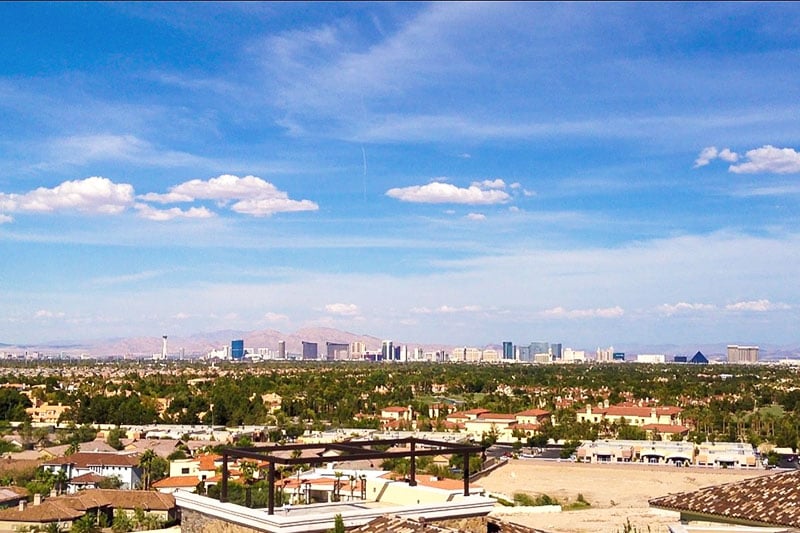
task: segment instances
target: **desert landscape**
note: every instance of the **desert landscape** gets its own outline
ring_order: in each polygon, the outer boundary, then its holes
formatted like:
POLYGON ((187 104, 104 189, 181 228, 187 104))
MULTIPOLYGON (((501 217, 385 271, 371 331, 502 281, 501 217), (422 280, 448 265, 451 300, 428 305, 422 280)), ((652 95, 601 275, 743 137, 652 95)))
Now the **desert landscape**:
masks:
POLYGON ((477 482, 493 495, 502 495, 511 500, 515 492, 523 492, 533 496, 545 494, 557 499, 563 506, 575 502, 579 494, 592 505, 588 508, 551 513, 520 513, 518 508, 498 507, 494 514, 506 520, 554 533, 620 533, 628 520, 640 532, 667 532, 667 524, 678 522, 679 514, 650 508, 648 499, 669 494, 695 490, 703 487, 733 482, 766 474, 764 470, 688 468, 631 464, 580 464, 568 462, 548 462, 532 460, 511 460, 508 464, 492 472, 477 482))

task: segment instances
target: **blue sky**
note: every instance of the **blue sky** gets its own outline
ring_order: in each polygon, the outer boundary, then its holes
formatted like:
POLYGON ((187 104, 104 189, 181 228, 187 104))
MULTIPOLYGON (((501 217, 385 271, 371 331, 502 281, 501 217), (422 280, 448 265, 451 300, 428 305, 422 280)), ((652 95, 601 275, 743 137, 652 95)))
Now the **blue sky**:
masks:
POLYGON ((575 347, 669 342, 796 343, 800 310, 800 27, 800 6, 793 3, 536 4, 468 3, 241 3, 1 3, 0 13, 0 216, 1 286, 0 342, 26 343, 128 336, 179 336, 224 329, 293 331, 306 326, 326 326, 403 341, 475 344, 545 340, 575 347))

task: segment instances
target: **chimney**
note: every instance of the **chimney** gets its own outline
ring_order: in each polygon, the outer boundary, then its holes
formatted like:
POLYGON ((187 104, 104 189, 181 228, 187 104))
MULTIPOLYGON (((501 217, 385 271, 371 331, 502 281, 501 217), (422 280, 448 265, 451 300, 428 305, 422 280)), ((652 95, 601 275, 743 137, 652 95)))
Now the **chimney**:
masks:
POLYGON ((50 492, 50 497, 53 498, 58 496, 57 491, 54 487, 50 492))
POLYGON ((20 512, 24 511, 26 507, 27 501, 23 499, 24 500, 20 500, 18 505, 18 509, 20 512))
POLYGON ((41 505, 42 501, 42 496, 40 493, 36 493, 34 494, 33 505, 36 506, 41 505))

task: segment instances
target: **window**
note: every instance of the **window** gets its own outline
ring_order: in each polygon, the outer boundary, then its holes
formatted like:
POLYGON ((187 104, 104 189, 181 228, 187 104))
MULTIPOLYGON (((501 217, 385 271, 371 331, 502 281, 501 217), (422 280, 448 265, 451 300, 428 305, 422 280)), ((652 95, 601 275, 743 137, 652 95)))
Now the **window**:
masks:
POLYGON ((181 474, 188 474, 190 473, 190 469, 189 467, 185 467, 181 469, 181 474))

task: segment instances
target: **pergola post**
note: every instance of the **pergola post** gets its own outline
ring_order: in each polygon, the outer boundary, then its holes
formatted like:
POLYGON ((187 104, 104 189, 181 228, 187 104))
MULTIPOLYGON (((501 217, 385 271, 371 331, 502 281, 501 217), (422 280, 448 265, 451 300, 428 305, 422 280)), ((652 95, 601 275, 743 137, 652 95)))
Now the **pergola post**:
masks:
POLYGON ((274 515, 275 493, 275 489, 274 485, 275 481, 275 466, 274 462, 270 461, 269 463, 268 476, 268 483, 269 487, 268 498, 268 515, 274 515))
POLYGON ((469 496, 469 480, 470 476, 469 461, 469 453, 465 452, 463 455, 463 468, 464 490, 464 496, 469 496))
POLYGON ((223 461, 222 468, 222 485, 220 495, 220 502, 227 502, 228 476, 228 454, 223 450, 222 457, 223 461))
POLYGON ((416 477, 416 443, 413 439, 410 443, 410 468, 409 475, 410 473, 409 486, 417 486, 416 477))

